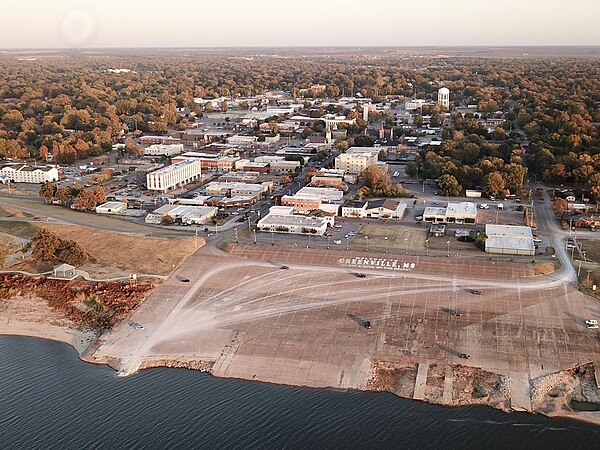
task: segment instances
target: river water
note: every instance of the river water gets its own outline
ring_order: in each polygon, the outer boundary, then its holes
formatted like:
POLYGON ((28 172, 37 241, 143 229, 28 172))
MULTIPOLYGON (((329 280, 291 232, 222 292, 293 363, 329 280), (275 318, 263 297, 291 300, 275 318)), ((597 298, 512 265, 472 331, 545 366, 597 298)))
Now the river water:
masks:
POLYGON ((220 448, 296 448, 301 449, 348 448, 438 448, 518 449, 527 448, 600 448, 600 428, 578 422, 519 413, 507 414, 485 407, 445 408, 398 398, 390 394, 304 389, 214 378, 208 375, 184 369, 151 369, 127 378, 117 378, 111 368, 84 363, 79 360, 75 351, 65 344, 33 338, 0 336, 0 449, 108 449, 131 448, 157 449, 220 448))

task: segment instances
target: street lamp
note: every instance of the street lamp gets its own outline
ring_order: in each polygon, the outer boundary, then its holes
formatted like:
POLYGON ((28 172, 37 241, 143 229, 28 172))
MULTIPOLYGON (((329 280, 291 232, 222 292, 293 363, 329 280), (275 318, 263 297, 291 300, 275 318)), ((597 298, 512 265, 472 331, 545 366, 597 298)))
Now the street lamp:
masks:
POLYGON ((366 246, 366 252, 370 251, 369 250, 368 245, 368 236, 365 236, 366 246))
POLYGON ((449 257, 449 246, 450 242, 448 239, 447 244, 447 257, 449 257))
POLYGON ((238 231, 237 226, 234 230, 235 236, 235 242, 238 243, 239 243, 238 235, 238 231))
POLYGON ((426 252, 426 256, 429 256, 428 250, 428 246, 429 240, 427 239, 425 240, 426 252))
POLYGON ((273 231, 271 232, 272 236, 272 241, 271 245, 274 246, 274 233, 273 231))
POLYGON ((408 238, 406 238, 404 239, 405 243, 405 254, 408 255, 408 238))
POLYGON ((255 244, 256 246, 257 242, 256 230, 253 230, 254 240, 254 246, 255 244))
POLYGON ((350 250, 349 249, 349 237, 348 235, 344 236, 346 237, 346 251, 350 250))

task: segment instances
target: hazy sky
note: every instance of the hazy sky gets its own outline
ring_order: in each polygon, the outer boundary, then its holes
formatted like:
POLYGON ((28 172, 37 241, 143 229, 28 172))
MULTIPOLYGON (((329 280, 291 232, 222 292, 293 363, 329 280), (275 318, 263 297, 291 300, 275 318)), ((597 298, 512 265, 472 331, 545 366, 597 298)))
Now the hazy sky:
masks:
POLYGON ((200 47, 223 46, 355 46, 379 45, 402 46, 438 45, 600 45, 600 1, 596 0, 409 0, 104 0, 0 0, 0 48, 105 47, 200 47))

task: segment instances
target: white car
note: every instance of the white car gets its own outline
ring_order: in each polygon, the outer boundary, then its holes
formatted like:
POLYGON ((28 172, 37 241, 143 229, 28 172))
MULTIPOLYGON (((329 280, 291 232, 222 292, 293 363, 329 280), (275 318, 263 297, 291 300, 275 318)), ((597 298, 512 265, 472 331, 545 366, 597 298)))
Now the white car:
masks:
POLYGON ((593 329, 597 329, 598 327, 598 321, 594 319, 588 319, 590 320, 585 320, 585 325, 586 323, 587 328, 593 329))
POLYGON ((489 209, 489 205, 485 203, 484 204, 480 204, 480 209, 489 209))

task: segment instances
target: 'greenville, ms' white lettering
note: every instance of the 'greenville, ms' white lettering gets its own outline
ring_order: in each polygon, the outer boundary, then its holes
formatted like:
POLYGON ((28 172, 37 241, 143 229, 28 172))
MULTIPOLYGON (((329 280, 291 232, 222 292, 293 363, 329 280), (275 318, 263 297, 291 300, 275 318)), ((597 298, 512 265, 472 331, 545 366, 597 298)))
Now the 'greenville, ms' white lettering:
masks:
POLYGON ((401 271, 408 271, 416 268, 416 263, 412 262, 402 262, 396 259, 380 258, 354 257, 352 258, 340 258, 338 261, 339 264, 346 266, 364 268, 372 268, 401 271))

